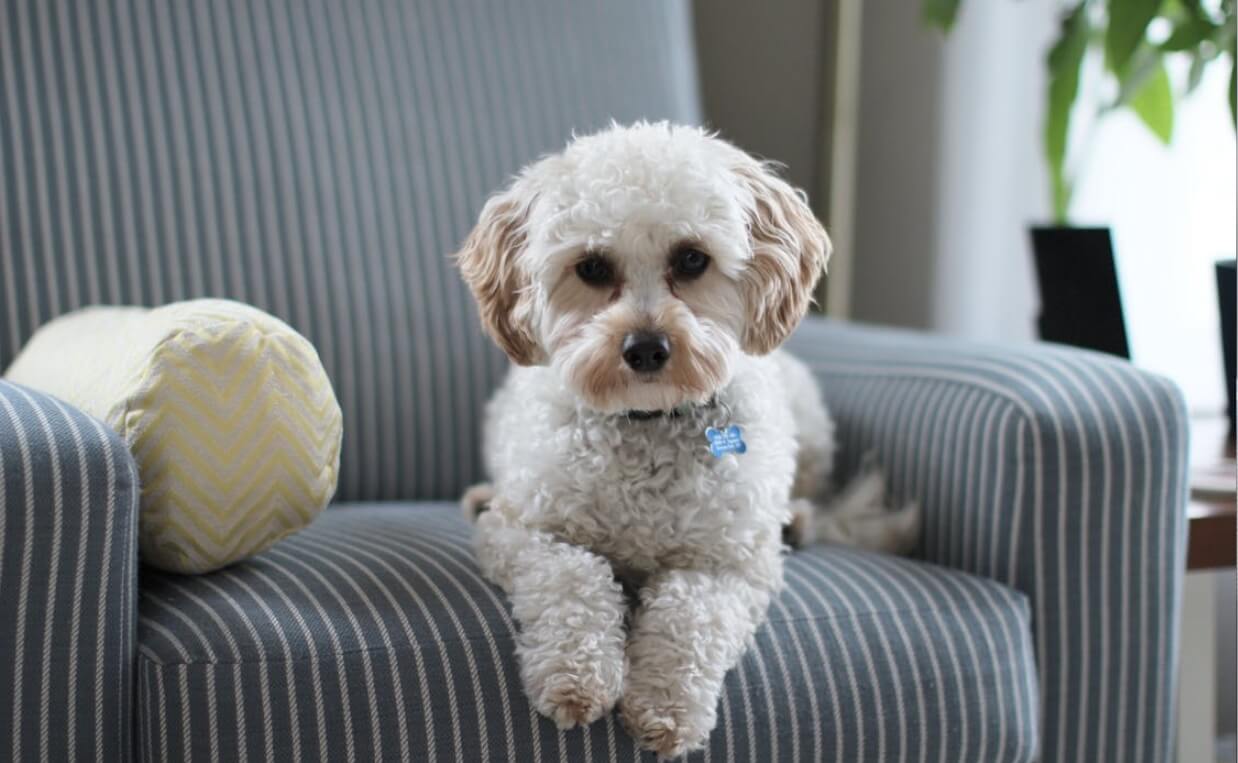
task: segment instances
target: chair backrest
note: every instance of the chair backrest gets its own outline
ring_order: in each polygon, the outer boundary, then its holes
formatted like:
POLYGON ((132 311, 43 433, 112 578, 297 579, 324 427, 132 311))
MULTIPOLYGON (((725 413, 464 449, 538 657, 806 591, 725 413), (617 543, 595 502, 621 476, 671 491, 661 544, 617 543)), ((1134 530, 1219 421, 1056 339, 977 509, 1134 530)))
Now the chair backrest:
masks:
POLYGON ((339 499, 452 498, 480 475, 479 432, 482 405, 507 364, 479 330, 475 308, 448 259, 473 223, 483 199, 526 161, 563 145, 571 134, 637 118, 699 120, 690 13, 685 0, 372 0, 301 2, 260 0, 79 3, 20 0, 0 5, 0 370, 40 324, 86 304, 155 304, 201 296, 223 296, 252 303, 288 321, 317 345, 343 407, 346 430, 339 499))

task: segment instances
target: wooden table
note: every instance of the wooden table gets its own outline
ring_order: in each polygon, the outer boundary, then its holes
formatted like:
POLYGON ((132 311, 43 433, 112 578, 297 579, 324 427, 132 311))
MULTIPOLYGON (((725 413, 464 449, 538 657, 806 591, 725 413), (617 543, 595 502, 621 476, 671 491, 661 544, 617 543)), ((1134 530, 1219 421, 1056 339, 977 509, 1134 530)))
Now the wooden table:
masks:
POLYGON ((1234 495, 1238 471, 1235 464, 1235 442, 1225 417, 1194 419, 1191 424, 1191 493, 1188 508, 1188 538, 1187 571, 1235 567, 1238 532, 1238 508, 1234 495))

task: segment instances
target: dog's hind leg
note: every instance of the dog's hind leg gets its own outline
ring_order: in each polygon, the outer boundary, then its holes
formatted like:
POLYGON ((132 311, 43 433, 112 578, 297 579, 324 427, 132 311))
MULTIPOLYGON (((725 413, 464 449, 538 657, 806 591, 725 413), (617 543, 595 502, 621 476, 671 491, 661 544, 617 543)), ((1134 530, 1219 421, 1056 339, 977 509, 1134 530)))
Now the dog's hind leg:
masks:
POLYGON ((817 542, 842 544, 880 552, 901 554, 911 552, 919 542, 921 527, 921 510, 917 503, 912 502, 894 510, 887 508, 884 478, 879 470, 869 467, 855 477, 839 492, 824 502, 813 502, 803 499, 792 500, 792 526, 801 545, 817 542))
POLYGON ((794 549, 813 543, 817 503, 827 494, 835 457, 835 425, 823 402, 820 388, 809 370, 802 362, 785 352, 779 352, 775 355, 782 378, 782 385, 791 407, 796 445, 796 459, 795 474, 791 494, 791 522, 783 528, 783 542, 794 549))
POLYGON ((804 364, 786 353, 778 353, 778 358, 784 388, 792 408, 797 448, 796 472, 791 495, 791 523, 784 528, 783 541, 794 548, 821 542, 836 543, 890 553, 908 553, 919 541, 921 519, 919 507, 913 503, 891 512, 886 504, 884 480, 879 470, 867 466, 840 491, 832 494, 829 483, 833 474, 836 451, 835 426, 825 405, 816 379, 804 364))
POLYGON ((488 483, 479 483, 469 487, 461 498, 461 508, 467 520, 474 522, 481 513, 487 510, 495 495, 495 491, 492 485, 488 483))
POLYGON ((824 403, 821 391, 815 378, 803 363, 789 354, 781 351, 774 355, 780 372, 783 389, 791 408, 796 446, 796 468, 792 491, 792 498, 818 499, 826 493, 834 464, 836 447, 834 423, 824 403))

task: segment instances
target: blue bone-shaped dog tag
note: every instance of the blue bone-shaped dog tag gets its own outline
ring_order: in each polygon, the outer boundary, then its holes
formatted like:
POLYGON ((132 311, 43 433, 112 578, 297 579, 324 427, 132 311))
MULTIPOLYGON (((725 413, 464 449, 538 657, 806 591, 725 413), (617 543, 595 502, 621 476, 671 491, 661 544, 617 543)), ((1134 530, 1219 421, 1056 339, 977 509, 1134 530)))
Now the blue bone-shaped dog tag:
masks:
POLYGON ((740 427, 736 425, 731 425, 723 429, 710 427, 705 430, 705 434, 709 442, 709 448, 711 453, 715 458, 719 458, 728 453, 744 454, 748 448, 742 437, 742 433, 740 427))

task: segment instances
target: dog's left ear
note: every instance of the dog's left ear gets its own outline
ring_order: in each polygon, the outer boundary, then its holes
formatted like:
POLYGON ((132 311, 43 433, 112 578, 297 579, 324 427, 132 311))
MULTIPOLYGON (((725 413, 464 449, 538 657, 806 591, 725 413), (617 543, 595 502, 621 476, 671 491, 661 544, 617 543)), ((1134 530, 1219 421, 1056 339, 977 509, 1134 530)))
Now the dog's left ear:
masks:
POLYGON ((766 354, 781 345, 802 319, 812 301, 813 290, 824 271, 831 251, 831 245, 826 232, 809 207, 803 194, 778 177, 770 167, 744 156, 748 160, 733 168, 741 183, 751 193, 752 204, 748 211, 748 226, 751 243, 752 257, 740 279, 747 307, 747 319, 743 341, 744 351, 754 355, 766 354))

